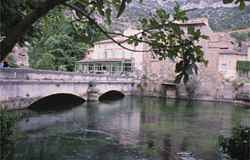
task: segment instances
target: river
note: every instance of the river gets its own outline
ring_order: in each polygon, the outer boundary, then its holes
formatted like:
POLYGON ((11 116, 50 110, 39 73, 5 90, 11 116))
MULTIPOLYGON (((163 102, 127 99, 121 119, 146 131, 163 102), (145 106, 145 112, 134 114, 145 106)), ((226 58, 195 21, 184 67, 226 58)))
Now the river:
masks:
POLYGON ((214 160, 218 159, 218 139, 219 135, 228 136, 232 135, 232 128, 242 125, 250 126, 250 109, 231 104, 223 103, 178 101, 147 97, 128 97, 115 101, 84 103, 78 106, 66 108, 53 110, 28 110, 21 111, 26 115, 22 119, 18 121, 16 126, 17 130, 25 136, 16 143, 13 156, 15 160, 173 160, 177 159, 177 153, 183 152, 192 153, 195 159, 210 160, 214 160))

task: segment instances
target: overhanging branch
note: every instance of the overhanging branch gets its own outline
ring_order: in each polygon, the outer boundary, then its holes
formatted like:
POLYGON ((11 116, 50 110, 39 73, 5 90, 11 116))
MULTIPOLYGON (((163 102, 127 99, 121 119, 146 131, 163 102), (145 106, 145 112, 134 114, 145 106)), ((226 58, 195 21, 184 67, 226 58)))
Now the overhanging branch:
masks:
POLYGON ((119 33, 116 33, 108 32, 104 29, 91 17, 89 16, 91 15, 87 14, 84 12, 78 7, 77 6, 66 3, 62 3, 66 6, 82 14, 82 16, 83 16, 89 20, 89 22, 90 22, 96 26, 107 38, 111 40, 116 44, 122 48, 133 52, 148 52, 152 51, 151 49, 147 50, 137 50, 129 48, 123 45, 122 44, 128 41, 129 38, 130 37, 122 34, 119 34, 120 36, 127 38, 127 39, 120 42, 116 40, 110 35, 114 34, 112 35, 119 35, 117 34, 119 33))
POLYGON ((44 16, 51 10, 57 6, 70 0, 47 0, 40 4, 39 7, 34 9, 32 13, 24 17, 24 19, 16 25, 11 28, 12 32, 10 34, 6 35, 6 38, 1 41, 0 44, 0 61, 3 61, 8 55, 16 44, 26 33, 36 21, 40 18, 44 16))

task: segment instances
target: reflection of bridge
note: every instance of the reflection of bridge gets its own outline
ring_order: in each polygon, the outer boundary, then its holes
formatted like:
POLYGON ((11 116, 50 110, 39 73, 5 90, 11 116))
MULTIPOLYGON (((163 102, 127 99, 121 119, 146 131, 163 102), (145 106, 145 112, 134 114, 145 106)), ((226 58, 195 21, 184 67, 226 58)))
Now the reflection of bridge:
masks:
POLYGON ((47 71, 43 70, 21 69, 0 69, 0 103, 5 104, 10 108, 7 109, 19 109, 27 107, 38 100, 52 95, 63 94, 67 94, 76 96, 81 98, 85 100, 98 100, 100 96, 104 94, 108 94, 109 92, 118 93, 125 95, 131 95, 135 90, 137 85, 135 85, 137 82, 134 77, 111 76, 97 75, 89 75, 77 73, 67 72, 47 71))

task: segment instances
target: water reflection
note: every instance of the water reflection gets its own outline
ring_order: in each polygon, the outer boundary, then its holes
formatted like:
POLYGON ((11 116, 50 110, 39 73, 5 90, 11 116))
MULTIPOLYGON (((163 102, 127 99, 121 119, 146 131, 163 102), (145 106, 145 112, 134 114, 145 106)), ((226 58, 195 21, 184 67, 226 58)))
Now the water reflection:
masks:
POLYGON ((17 125, 18 130, 26 134, 27 138, 17 143, 15 154, 16 159, 50 159, 57 160, 70 159, 74 160, 81 159, 102 160, 100 159, 115 160, 135 160, 139 159, 152 160, 172 160, 176 159, 176 153, 181 152, 193 153, 196 158, 200 158, 204 160, 213 160, 217 159, 218 137, 220 135, 230 136, 233 127, 239 125, 243 122, 248 124, 250 117, 250 110, 242 107, 227 104, 209 103, 202 103, 198 102, 188 103, 181 101, 169 101, 164 99, 132 97, 127 97, 119 101, 104 103, 87 103, 69 110, 64 110, 63 112, 43 113, 35 113, 30 116, 19 121, 17 125))

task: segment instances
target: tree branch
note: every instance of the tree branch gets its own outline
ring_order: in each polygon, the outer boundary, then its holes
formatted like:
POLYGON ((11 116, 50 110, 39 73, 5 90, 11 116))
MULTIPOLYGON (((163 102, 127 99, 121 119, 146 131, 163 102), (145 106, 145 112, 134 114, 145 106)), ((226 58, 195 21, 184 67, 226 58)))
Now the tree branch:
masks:
MULTIPOLYGON (((82 14, 82 16, 83 16, 89 20, 89 22, 93 23, 107 38, 111 40, 116 44, 122 48, 133 52, 147 52, 151 51, 151 49, 149 50, 137 50, 129 48, 123 45, 122 44, 128 41, 128 39, 124 40, 125 41, 120 42, 114 39, 110 34, 115 34, 117 33, 113 33, 105 31, 94 19, 90 17, 90 15, 85 13, 79 8, 77 6, 66 3, 62 3, 66 6, 82 14)), ((129 37, 122 34, 119 35, 123 35, 122 36, 127 38, 129 37)))
POLYGON ((7 35, 6 34, 6 38, 2 41, 0 43, 0 61, 3 61, 8 55, 12 50, 15 45, 26 33, 32 26, 32 24, 36 22, 37 20, 45 15, 51 10, 57 6, 69 0, 46 0, 37 8, 30 14, 24 17, 24 19, 11 29, 13 31, 7 35))

